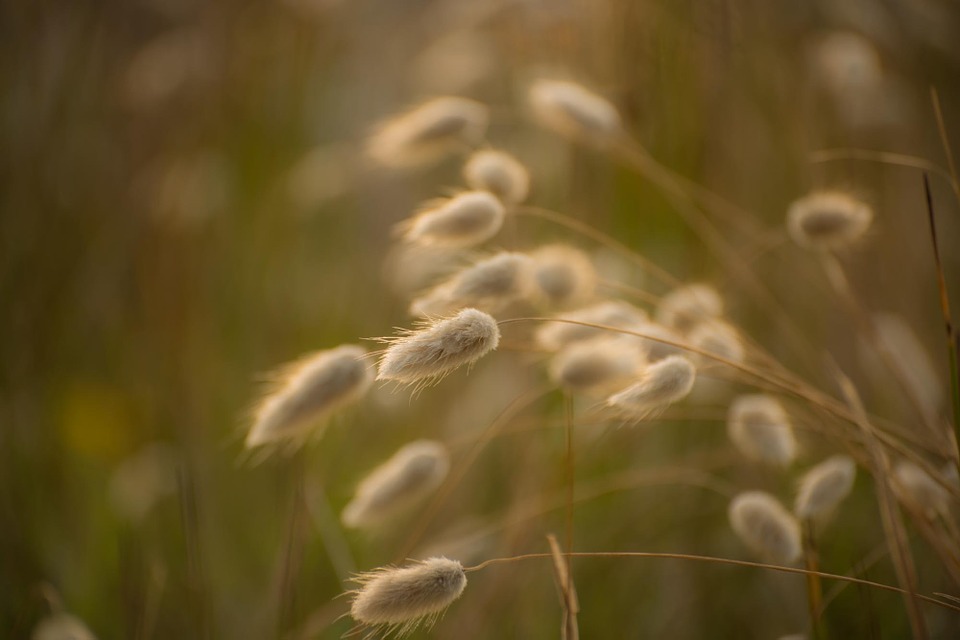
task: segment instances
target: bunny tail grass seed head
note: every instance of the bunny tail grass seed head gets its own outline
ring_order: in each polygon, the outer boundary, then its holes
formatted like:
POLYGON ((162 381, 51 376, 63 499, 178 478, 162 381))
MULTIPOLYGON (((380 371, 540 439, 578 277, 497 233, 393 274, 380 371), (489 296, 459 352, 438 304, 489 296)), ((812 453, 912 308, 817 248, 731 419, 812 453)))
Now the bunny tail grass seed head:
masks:
POLYGON ((940 514, 944 516, 949 516, 951 498, 950 493, 925 470, 918 465, 907 460, 901 460, 894 466, 891 486, 901 501, 910 505, 929 516, 940 514))
MULTIPOLYGON (((568 320, 625 329, 644 323, 648 320, 648 315, 642 310, 622 301, 608 301, 558 315, 558 319, 568 320)), ((545 322, 536 331, 535 338, 539 346, 550 351, 555 351, 574 342, 602 335, 615 335, 603 329, 562 322, 545 322)))
POLYGON ((471 364, 497 347, 500 339, 500 331, 495 319, 487 313, 471 308, 462 310, 454 316, 438 320, 421 329, 396 337, 384 339, 389 343, 379 362, 378 380, 393 380, 403 384, 423 385, 438 380, 459 367, 471 364))
POLYGON ((855 462, 847 456, 839 455, 830 458, 809 470, 802 478, 799 483, 794 511, 799 518, 806 519, 824 516, 833 511, 852 489, 856 473, 855 462))
POLYGON ((636 343, 619 336, 603 336, 574 343, 565 348, 553 358, 549 368, 549 374, 552 381, 559 386, 572 392, 603 396, 628 384, 631 379, 635 379, 644 364, 642 353, 636 343))
POLYGON ((696 376, 696 368, 686 357, 674 355, 665 358, 648 366, 643 373, 640 381, 608 397, 606 404, 626 416, 640 419, 686 397, 693 387, 696 376))
POLYGON ((434 162, 450 152, 480 142, 486 131, 489 118, 488 108, 479 102, 461 97, 444 96, 432 99, 409 111, 384 122, 370 138, 367 147, 368 155, 377 162, 385 166, 398 168, 418 166, 434 162))
POLYGON ((787 229, 792 239, 801 247, 813 250, 832 250, 841 249, 850 245, 864 235, 869 228, 873 218, 873 212, 869 206, 845 193, 833 191, 822 191, 812 193, 792 203, 787 212, 787 229))
POLYGON ((614 106, 604 98, 578 84, 567 81, 541 79, 533 83, 529 90, 529 100, 534 115, 541 125, 562 135, 584 143, 602 146, 612 141, 621 131, 622 127, 620 115, 614 106))
POLYGON ((505 214, 504 207, 496 197, 484 191, 472 191, 462 193, 442 202, 436 206, 423 211, 401 225, 404 239, 416 244, 461 248, 470 247, 481 243, 495 236, 502 227, 505 214))
POLYGON ((518 204, 526 198, 529 192, 530 178, 526 167, 510 154, 498 150, 483 149, 470 156, 463 168, 463 175, 466 182, 471 188, 491 193, 506 205, 518 204))
POLYGON ((459 598, 467 583, 466 575, 460 562, 442 557, 434 557, 403 567, 386 567, 361 574, 354 579, 361 587, 353 593, 350 613, 355 621, 365 626, 385 628, 402 636, 411 632, 421 625, 430 627, 453 602, 459 598))
MULTIPOLYGON (((720 320, 699 323, 690 333, 688 337, 689 344, 696 348, 735 363, 742 363, 746 355, 745 347, 738 330, 728 323, 720 320)), ((698 361, 703 364, 711 362, 710 358, 698 355, 698 361)))
POLYGON ((800 527, 798 521, 772 496, 762 491, 750 491, 737 495, 729 506, 728 515, 733 530, 749 548, 762 557, 772 562, 787 565, 791 564, 799 558, 802 552, 800 527))
POLYGON ((96 640, 95 636, 82 620, 70 614, 63 612, 56 612, 42 619, 34 628, 30 636, 31 640, 96 640))
POLYGON ((548 245, 534 250, 529 254, 534 264, 533 268, 535 289, 535 297, 553 308, 567 308, 582 304, 590 300, 593 296, 596 288, 597 276, 593 263, 583 251, 567 245, 548 245))
POLYGON ((657 307, 655 316, 658 323, 682 333, 686 333, 699 323, 717 318, 722 315, 724 306, 722 297, 712 286, 704 284, 690 284, 675 289, 664 296, 657 307))
POLYGON ((405 445, 388 460, 369 474, 358 486, 355 496, 343 511, 341 519, 345 526, 353 528, 365 527, 378 524, 405 510, 437 488, 448 473, 450 464, 448 452, 442 443, 430 440, 418 440, 405 445))
POLYGON ((795 458, 797 447, 796 442, 789 418, 781 403, 774 397, 764 394, 747 394, 736 397, 729 407, 727 421, 728 435, 735 446, 748 458, 776 465, 786 466, 795 458))
POLYGON ((281 374, 274 391, 265 396, 255 411, 255 417, 246 439, 246 448, 282 441, 304 439, 309 435, 310 428, 318 424, 336 410, 362 397, 370 387, 373 379, 372 373, 364 360, 365 352, 361 346, 343 345, 333 349, 316 352, 291 365, 281 374))
POLYGON ((465 307, 471 307, 491 312, 499 310, 513 301, 526 297, 533 286, 533 260, 524 254, 511 252, 500 252, 462 270, 411 303, 410 310, 412 315, 426 317, 448 314, 465 307))

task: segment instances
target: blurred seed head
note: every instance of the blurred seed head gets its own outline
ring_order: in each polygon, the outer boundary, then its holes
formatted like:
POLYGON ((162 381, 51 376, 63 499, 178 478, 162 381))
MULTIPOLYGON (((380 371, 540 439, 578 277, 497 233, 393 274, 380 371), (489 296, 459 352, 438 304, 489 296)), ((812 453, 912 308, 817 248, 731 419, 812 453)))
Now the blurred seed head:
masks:
POLYGON ((834 191, 818 191, 792 202, 787 213, 787 229, 792 239, 801 247, 813 250, 835 250, 847 247, 862 237, 869 228, 873 218, 873 213, 869 206, 847 194, 834 191))
MULTIPOLYGON (((743 363, 746 355, 745 346, 738 330, 729 323, 719 320, 714 320, 700 323, 691 331, 688 337, 688 341, 692 346, 735 363, 743 363)), ((697 354, 697 360, 701 365, 715 362, 706 357, 697 354)))
POLYGON ((638 376, 645 363, 642 354, 636 344, 615 336, 600 336, 588 340, 575 342, 564 348, 552 359, 549 369, 550 379, 559 386, 571 392, 602 396, 607 395, 627 384, 638 376))
POLYGON ((358 486, 354 497, 344 510, 341 518, 345 526, 355 528, 374 526, 387 520, 410 507, 437 488, 446 476, 450 465, 448 452, 442 443, 430 440, 417 440, 402 447, 391 458, 371 472, 358 486))
POLYGON ((400 636, 410 633, 422 624, 429 628, 462 593, 468 581, 460 562, 442 557, 435 557, 400 568, 386 567, 358 575, 355 580, 361 587, 352 594, 351 615, 358 623, 368 626, 384 627, 400 636))
POLYGON ((729 407, 727 422, 728 435, 736 447, 746 456, 751 459, 776 465, 786 466, 796 457, 797 445, 788 415, 780 402, 772 396, 765 394, 747 394, 736 397, 729 407))
POLYGON ((417 166, 432 163, 449 153, 480 142, 485 134, 489 117, 488 108, 480 103, 466 98, 446 96, 435 98, 405 113, 384 122, 368 141, 367 150, 370 157, 384 166, 397 168, 417 166))
POLYGON ((655 316, 659 323, 681 333, 686 333, 699 323, 717 318, 723 314, 723 300, 718 292, 711 286, 704 284, 692 284, 677 288, 665 295, 657 306, 655 316))
POLYGON ((491 238, 498 233, 502 226, 505 214, 504 207, 496 197, 485 191, 469 191, 441 201, 419 213, 415 217, 401 224, 404 239, 411 243, 458 248, 470 247, 481 243, 491 238))
POLYGON ((528 297, 533 285, 533 260, 524 254, 511 252, 501 252, 478 262, 456 273, 450 278, 414 300, 409 307, 412 315, 425 317, 445 315, 467 306, 490 312, 496 312, 514 301, 528 297))
MULTIPOLYGON (((899 368, 913 397, 917 399, 923 408, 932 415, 936 415, 943 404, 944 386, 927 350, 909 324, 900 316, 889 313, 878 313, 873 316, 875 330, 882 346, 891 356, 892 364, 899 368)), ((861 346, 866 371, 886 371, 883 363, 879 361, 871 346, 865 344, 861 346)))
POLYGON ((476 152, 469 157, 463 168, 463 175, 466 182, 471 188, 490 192, 506 205, 521 203, 528 195, 530 186, 530 177, 527 168, 515 158, 506 152, 489 149, 484 149, 476 152))
MULTIPOLYGON (((642 310, 622 301, 607 301, 558 315, 557 318, 625 329, 629 329, 648 320, 648 315, 642 310)), ((535 340, 542 348, 553 351, 577 341, 603 335, 614 335, 610 332, 602 329, 563 322, 546 322, 536 329, 535 340)))
POLYGON ((139 451, 122 462, 112 475, 109 486, 109 495, 111 503, 116 512, 136 523, 142 521, 159 499, 174 494, 177 489, 177 469, 179 462, 179 454, 172 446, 162 443, 153 443, 144 447, 139 451))
POLYGON ((750 491, 737 495, 729 506, 728 515, 733 529, 746 546, 765 559, 778 564, 789 565, 796 561, 802 553, 800 526, 796 519, 771 495, 760 491, 750 491))
POLYGON ((496 320, 488 314, 472 308, 462 310, 454 316, 438 320, 428 324, 421 329, 396 337, 383 339, 390 344, 379 361, 378 380, 392 380, 405 384, 425 385, 438 380, 459 367, 471 364, 497 347, 500 339, 500 332, 496 320))
POLYGON ((529 89, 529 100, 535 117, 541 125, 554 131, 559 134, 584 143, 600 146, 610 143, 621 131, 622 126, 619 113, 609 101, 578 84, 568 81, 540 79, 534 82, 529 89))
POLYGON ((696 368, 686 357, 673 355, 651 364, 643 371, 640 381, 607 398, 606 404, 627 417, 641 419, 664 408, 686 397, 693 387, 696 377, 696 368))
POLYGON ((801 479, 798 488, 794 511, 799 518, 804 519, 823 517, 833 511, 852 489, 856 473, 855 462, 847 456, 839 455, 830 458, 810 469, 801 479))
POLYGON ((81 619, 64 612, 57 612, 41 620, 32 631, 31 640, 96 640, 95 636, 81 619))
POLYGON ((534 262, 533 269, 535 289, 534 298, 541 301, 554 308, 565 308, 578 306, 588 301, 593 297, 596 287, 597 275, 591 260, 584 252, 570 245, 547 245, 529 253, 534 262))
POLYGON ((313 353, 287 367, 278 377, 274 390, 267 394, 256 409, 253 423, 246 439, 247 448, 283 441, 304 442, 313 428, 320 424, 335 411, 357 400, 367 392, 373 380, 372 373, 364 360, 365 350, 357 345, 343 345, 332 349, 313 353))
POLYGON ((921 467, 907 460, 901 460, 893 467, 893 476, 891 485, 901 501, 909 504, 931 517, 938 514, 945 516, 949 516, 951 497, 949 492, 921 467))

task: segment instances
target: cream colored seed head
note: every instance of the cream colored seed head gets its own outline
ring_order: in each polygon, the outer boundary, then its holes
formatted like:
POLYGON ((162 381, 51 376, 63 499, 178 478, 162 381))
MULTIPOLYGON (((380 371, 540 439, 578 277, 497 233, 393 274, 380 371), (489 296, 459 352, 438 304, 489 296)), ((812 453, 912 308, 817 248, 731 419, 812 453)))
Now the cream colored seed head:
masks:
MULTIPOLYGON (((738 331, 730 324, 720 320, 714 320, 700 323, 689 333, 688 340, 691 346, 735 363, 742 363, 745 358, 745 347, 738 331)), ((698 361, 703 364, 714 362, 710 358, 698 355, 698 361)))
POLYGON ((513 205, 522 202, 529 194, 530 178, 526 167, 510 154, 495 150, 485 149, 476 152, 468 159, 463 169, 463 175, 466 182, 471 188, 490 192, 506 205, 513 205))
POLYGON ((366 393, 373 380, 372 374, 364 360, 365 352, 363 348, 355 345, 344 345, 334 349, 316 352, 290 366, 281 376, 274 391, 266 396, 255 411, 255 418, 246 439, 247 448, 284 440, 295 440, 306 437, 310 428, 320 423, 336 410, 358 399, 366 393))
POLYGON ((788 415, 780 402, 774 397, 764 394, 748 394, 739 396, 731 403, 728 413, 727 425, 729 437, 736 447, 748 458, 777 465, 787 466, 795 457, 797 447, 788 415))
POLYGON ((733 530, 750 549, 767 560, 780 564, 789 565, 796 561, 802 553, 800 526, 796 519, 771 495, 760 491, 750 491, 738 495, 730 504, 728 514, 733 530))
POLYGON ((629 327, 630 330, 651 337, 638 339, 643 347, 648 361, 653 362, 660 360, 672 355, 684 355, 689 352, 686 349, 659 341, 661 339, 676 343, 684 343, 683 338, 672 330, 662 325, 647 321, 629 327))
POLYGON ((869 206, 845 193, 831 191, 813 192, 789 205, 787 216, 787 229, 792 239, 802 247, 814 250, 834 250, 846 247, 862 237, 869 228, 873 218, 873 212, 869 206))
MULTIPOLYGON (((557 317, 561 319, 625 329, 648 320, 647 314, 642 310, 622 301, 610 301, 600 303, 578 310, 561 314, 557 317)), ((535 337, 537 342, 541 347, 553 351, 577 341, 601 335, 612 335, 609 331, 597 328, 562 322, 546 322, 537 329, 535 337)))
POLYGON ((639 382, 607 398, 607 405, 617 410, 626 416, 640 419, 686 397, 693 387, 696 376, 696 368, 686 357, 673 355, 665 358, 646 367, 639 382))
POLYGON ((350 614, 357 622, 364 625, 386 627, 400 635, 410 633, 422 624, 429 627, 462 594, 467 582, 466 575, 460 562, 442 557, 434 557, 403 567, 385 567, 359 575, 355 580, 360 584, 360 588, 354 592, 350 614))
POLYGON ((502 252, 478 262, 455 274, 449 279, 413 301, 410 307, 411 314, 418 316, 435 316, 448 314, 465 307, 471 307, 491 312, 497 311, 510 303, 527 296, 533 285, 532 260, 524 254, 511 252, 502 252))
POLYGON ((529 98, 533 113, 540 124, 564 136, 586 143, 600 146, 611 142, 622 129, 620 116, 615 107, 604 98, 573 82, 554 80, 539 80, 534 82, 529 91, 529 98))
POLYGON ((345 526, 355 528, 376 525, 407 509, 439 486, 449 471, 449 455, 442 443, 430 440, 417 440, 404 446, 383 464, 372 471, 358 486, 354 497, 341 514, 345 526))
POLYGON ((496 320, 488 314, 472 308, 462 310, 454 316, 438 320, 421 329, 398 337, 385 339, 390 344, 380 359, 377 380, 392 380, 405 384, 426 384, 439 379, 461 366, 471 364, 497 347, 500 339, 500 332, 496 320))
POLYGON ((480 142, 486 132, 489 116, 487 106, 466 98, 446 96, 432 99, 409 111, 384 122, 368 141, 367 151, 370 157, 379 163, 391 167, 409 167, 431 163, 452 151, 480 142))
POLYGON ((596 287, 597 275, 592 262, 586 254, 578 249, 565 245, 548 245, 534 250, 529 254, 534 263, 534 274, 535 292, 534 297, 553 307, 572 307, 588 301, 593 296, 596 287))
POLYGON ((96 640, 95 636, 81 619, 62 611, 48 616, 40 621, 33 630, 31 634, 31 640, 96 640))
POLYGON ((566 347, 553 358, 549 370, 551 380, 559 386, 572 392, 602 396, 622 387, 637 377, 644 364, 642 354, 636 343, 616 336, 602 336, 587 340, 576 342, 566 347))
POLYGON ((901 460, 894 466, 893 473, 892 486, 900 500, 921 510, 929 516, 940 514, 945 516, 949 514, 951 498, 949 492, 921 467, 907 460, 901 460))
POLYGON ((829 514, 852 490, 856 472, 855 462, 847 456, 838 455, 830 458, 809 470, 800 480, 794 510, 797 516, 802 519, 816 518, 829 514))
POLYGON ((659 323, 682 333, 686 333, 699 323, 718 318, 723 312, 723 300, 717 291, 711 286, 704 284, 692 284, 677 288, 663 297, 657 307, 656 312, 656 318, 659 323))
POLYGON ((484 191, 473 191, 460 194, 418 214, 408 221, 401 224, 404 239, 410 242, 426 245, 461 248, 477 245, 491 238, 498 233, 502 226, 505 214, 503 206, 497 198, 484 191))

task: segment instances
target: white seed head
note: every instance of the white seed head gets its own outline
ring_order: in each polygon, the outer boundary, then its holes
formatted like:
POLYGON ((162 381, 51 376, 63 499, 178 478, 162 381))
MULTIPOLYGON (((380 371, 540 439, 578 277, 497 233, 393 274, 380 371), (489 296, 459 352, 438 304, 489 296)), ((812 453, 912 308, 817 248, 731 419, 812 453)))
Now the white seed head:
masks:
POLYGON ((588 144, 602 145, 610 142, 621 130, 621 121, 619 113, 611 103, 602 97, 573 82, 553 80, 538 80, 529 88, 529 98, 533 113, 540 124, 560 134, 588 144))
POLYGON ((750 549, 767 560, 780 564, 789 565, 796 561, 802 553, 800 526, 796 519, 771 495, 760 491, 750 491, 737 495, 729 506, 728 514, 733 530, 750 549))
POLYGON ((305 438, 311 429, 320 423, 336 410, 362 397, 369 388, 373 380, 372 374, 364 360, 365 352, 363 348, 355 345, 343 345, 333 349, 316 352, 287 367, 280 377, 274 390, 265 397, 256 409, 253 424, 246 439, 247 448, 285 440, 295 440, 305 438))
POLYGON ((448 452, 442 443, 430 440, 417 440, 402 447, 387 461, 372 471, 358 486, 354 497, 344 510, 341 518, 345 526, 355 528, 376 525, 407 509, 437 488, 448 473, 450 464, 448 452))
POLYGON ((799 518, 806 519, 824 516, 833 511, 852 489, 856 473, 855 462, 847 456, 839 455, 830 458, 810 469, 800 480, 794 510, 799 518))
POLYGON ((534 262, 534 274, 535 290, 534 297, 550 306, 564 308, 582 304, 592 298, 595 291, 597 279, 596 271, 590 258, 581 250, 565 245, 549 245, 534 250, 529 254, 534 262))
POLYGON ((533 285, 533 261, 522 253, 501 252, 463 269, 412 302, 410 308, 411 314, 418 316, 435 316, 448 314, 465 307, 471 307, 491 312, 497 311, 514 301, 527 297, 533 285))
POLYGON ((369 139, 367 150, 370 157, 381 164, 391 167, 407 167, 427 164, 435 161, 450 152, 467 145, 479 143, 485 133, 489 117, 488 108, 480 103, 466 98, 446 96, 432 99, 409 111, 384 122, 369 139))
POLYGON ((492 193, 506 205, 512 205, 523 201, 529 193, 530 177, 526 167, 511 155, 502 151, 485 149, 476 152, 468 159, 463 169, 463 175, 466 182, 471 188, 492 193))
MULTIPOLYGON (((891 356, 892 364, 902 372, 904 380, 913 395, 927 411, 934 415, 938 412, 942 404, 944 386, 928 353, 915 332, 902 317, 888 313, 879 313, 874 315, 874 325, 879 340, 883 347, 891 356)), ((876 369, 885 369, 881 365, 876 369)))
POLYGON ((471 364, 497 347, 500 339, 500 332, 496 320, 488 314, 472 308, 462 310, 454 316, 438 320, 419 330, 384 340, 390 343, 379 362, 378 380, 392 380, 406 384, 426 384, 438 380, 459 367, 471 364))
POLYGON ((845 193, 830 191, 823 191, 812 193, 792 203, 787 211, 787 228, 791 237, 799 246, 814 250, 833 250, 847 247, 864 235, 869 228, 873 218, 873 212, 869 206, 845 193))
POLYGON ((59 612, 46 617, 40 621, 32 631, 31 640, 96 640, 95 636, 81 619, 64 612, 59 612))
POLYGON ((686 397, 693 387, 696 377, 696 368, 686 357, 673 355, 665 358, 646 367, 639 382, 607 398, 607 405, 630 417, 642 418, 686 397))
POLYGON ((616 336, 602 336, 588 340, 576 342, 564 348, 552 359, 549 370, 550 379, 559 386, 576 393, 603 396, 623 387, 638 376, 645 362, 641 351, 635 342, 616 336))
MULTIPOLYGON (((625 329, 649 320, 647 314, 642 310, 622 301, 608 301, 574 311, 561 314, 557 318, 625 329)), ((536 341, 542 347, 549 350, 557 350, 571 343, 601 335, 610 335, 610 331, 581 325, 562 322, 546 322, 536 330, 536 341)))
POLYGON ((661 299, 656 310, 656 318, 659 323, 682 333, 688 332, 698 323, 718 318, 723 312, 723 300, 718 292, 711 286, 704 284, 692 284, 680 287, 670 292, 661 299))
MULTIPOLYGON (((689 334, 688 341, 692 346, 735 363, 742 363, 745 358, 745 347, 738 330, 728 323, 720 320, 713 320, 699 323, 689 334)), ((698 360, 703 363, 711 362, 711 359, 703 356, 698 356, 698 360)))
POLYGON ((409 633, 422 624, 428 627, 462 594, 467 582, 466 575, 460 562, 442 557, 434 557, 403 567, 386 567, 358 575, 354 580, 360 584, 360 588, 354 592, 351 607, 351 616, 361 625, 383 627, 395 630, 400 636, 409 633))
POLYGON ((686 355, 687 349, 662 342, 656 339, 662 339, 677 343, 683 343, 684 339, 674 331, 662 325, 648 321, 628 327, 632 331, 651 337, 649 338, 638 338, 646 353, 647 361, 654 362, 672 355, 686 355))
POLYGON ((796 456, 797 445, 788 415, 782 405, 776 398, 765 394, 748 394, 735 397, 729 408, 727 420, 728 435, 736 447, 748 458, 776 465, 788 465, 796 456))
POLYGON ((894 467, 893 472, 892 487, 902 501, 910 504, 931 516, 937 514, 947 516, 950 511, 950 493, 921 467, 907 460, 901 460, 894 467))
POLYGON ((410 242, 427 245, 462 248, 474 246, 488 240, 498 233, 502 226, 505 214, 504 207, 497 198, 484 191, 471 191, 462 193, 423 211, 401 225, 404 239, 410 242))

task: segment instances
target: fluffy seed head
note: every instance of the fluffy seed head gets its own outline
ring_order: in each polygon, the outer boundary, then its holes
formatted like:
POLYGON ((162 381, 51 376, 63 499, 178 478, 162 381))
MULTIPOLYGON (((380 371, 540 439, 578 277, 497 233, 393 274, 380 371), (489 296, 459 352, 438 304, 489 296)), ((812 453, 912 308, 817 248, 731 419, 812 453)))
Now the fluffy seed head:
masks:
POLYGON ((571 307, 588 301, 594 295, 597 277, 592 261, 584 252, 566 245, 548 245, 529 253, 534 262, 535 297, 554 307, 571 307))
POLYGON ((506 205, 516 204, 523 201, 529 193, 530 178, 526 167, 510 154, 495 150, 485 149, 476 152, 468 159, 463 169, 463 175, 466 182, 471 188, 492 193, 506 205))
MULTIPOLYGON (((688 340, 690 345, 728 360, 737 363, 743 362, 745 358, 745 347, 738 331, 730 324, 720 320, 714 320, 700 323, 689 333, 688 340)), ((710 362, 709 358, 701 356, 698 359, 704 362, 710 362)))
MULTIPOLYGON (((642 310, 620 301, 608 301, 559 315, 558 318, 625 329, 649 320, 647 314, 642 310)), ((561 322, 547 322, 540 326, 536 333, 536 341, 542 347, 549 350, 557 350, 574 342, 610 333, 604 330, 580 325, 561 322)))
POLYGON ((31 640, 96 640, 94 635, 82 620, 68 613, 60 612, 51 615, 41 620, 33 630, 31 636, 31 640))
POLYGON ((644 364, 642 353, 638 348, 636 343, 616 336, 610 337, 603 336, 570 344, 553 358, 549 370, 550 378, 558 385, 572 392, 603 396, 619 388, 636 378, 644 364))
POLYGON ((615 107, 604 98, 573 82, 552 80, 538 80, 529 89, 529 99, 535 116, 542 125, 562 135, 590 144, 601 145, 610 142, 621 129, 621 118, 615 107))
POLYGON ((442 443, 430 440, 417 440, 406 445, 396 452, 391 458, 371 472, 358 486, 354 497, 341 514, 345 526, 355 528, 378 524, 411 506, 438 487, 448 473, 450 463, 447 451, 442 443))
POLYGON ((796 443, 788 415, 780 402, 774 397, 764 394, 747 394, 736 397, 729 407, 727 422, 728 435, 736 447, 748 458, 777 465, 788 465, 796 455, 796 443))
POLYGON ((360 398, 369 388, 372 382, 372 374, 364 361, 365 352, 363 348, 355 345, 343 345, 333 349, 316 352, 289 366, 281 374, 274 390, 265 397, 256 409, 253 424, 246 439, 247 448, 279 441, 303 439, 309 435, 309 430, 336 410, 360 398))
POLYGON ((409 111, 384 122, 368 141, 367 151, 371 158, 385 166, 396 167, 407 167, 427 164, 437 160, 447 153, 465 145, 478 143, 485 133, 489 119, 488 108, 479 102, 459 97, 444 96, 432 99, 409 111))
POLYGON ((856 470, 854 461, 846 456, 839 455, 830 458, 809 470, 800 480, 794 510, 799 518, 806 519, 824 516, 833 510, 850 492, 853 486, 856 470))
POLYGON ((402 224, 403 236, 407 241, 425 245, 429 245, 460 248, 473 246, 489 239, 498 233, 503 223, 505 212, 502 204, 492 195, 484 191, 472 191, 460 194, 420 213, 408 221, 402 224))
POLYGON ((681 347, 670 345, 653 338, 659 338, 679 343, 683 343, 683 338, 671 329, 654 322, 646 321, 628 328, 633 331, 651 337, 638 339, 643 347, 648 361, 653 362, 663 359, 671 355, 684 355, 688 352, 681 347))
POLYGON ((419 330, 384 340, 390 343, 379 362, 378 380, 393 380, 406 384, 426 384, 439 379, 461 366, 471 364, 498 346, 500 338, 500 331, 495 319, 488 314, 472 308, 462 310, 454 316, 439 320, 419 330))
POLYGON ((692 284, 677 288, 663 297, 656 309, 656 318, 659 323, 682 333, 690 331, 696 324, 719 317, 723 312, 723 300, 715 288, 705 284, 692 284))
POLYGON ((410 312, 418 316, 434 316, 448 314, 466 306, 493 312, 518 299, 526 297, 531 289, 533 280, 532 259, 523 254, 511 252, 502 252, 478 262, 455 274, 450 278, 411 303, 410 312))
MULTIPOLYGON (((936 368, 922 342, 910 326, 902 317, 889 313, 877 313, 873 318, 878 339, 892 358, 892 364, 902 372, 905 381, 914 397, 918 399, 923 407, 933 415, 938 411, 943 401, 943 391, 945 387, 941 382, 936 368)), ((873 369, 883 369, 882 365, 873 369)), ((873 350, 864 350, 869 353, 873 350)))
POLYGON ((909 503, 929 515, 941 514, 947 516, 950 511, 950 494, 946 489, 933 479, 930 474, 921 467, 907 460, 901 460, 894 466, 892 487, 903 502, 909 503))
POLYGON ((873 213, 869 206, 844 193, 831 191, 813 192, 789 205, 787 216, 787 228, 791 237, 799 246, 814 250, 835 250, 848 246, 861 237, 868 229, 872 221, 873 213))
POLYGON ((460 562, 442 557, 434 557, 403 567, 386 567, 362 574, 354 579, 362 586, 354 592, 351 607, 351 616, 362 625, 387 627, 403 635, 413 631, 421 624, 429 626, 462 594, 467 582, 466 575, 460 562))
POLYGON ((643 373, 640 381, 607 398, 607 405, 631 417, 642 418, 686 397, 693 387, 696 376, 696 368, 686 357, 673 355, 665 358, 648 366, 643 373))
POLYGON ((802 553, 800 527, 798 521, 772 496, 762 491, 752 491, 739 494, 730 504, 728 514, 732 528, 745 544, 759 555, 775 563, 788 565, 796 561, 802 553))

